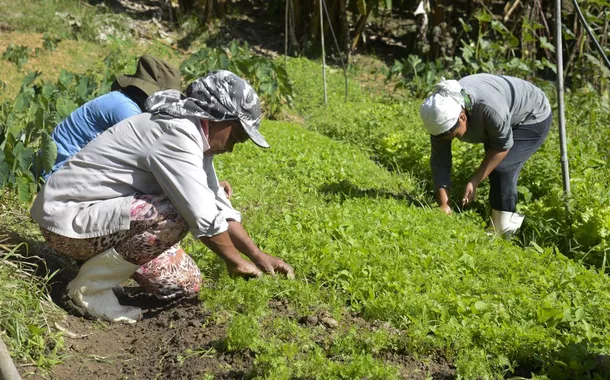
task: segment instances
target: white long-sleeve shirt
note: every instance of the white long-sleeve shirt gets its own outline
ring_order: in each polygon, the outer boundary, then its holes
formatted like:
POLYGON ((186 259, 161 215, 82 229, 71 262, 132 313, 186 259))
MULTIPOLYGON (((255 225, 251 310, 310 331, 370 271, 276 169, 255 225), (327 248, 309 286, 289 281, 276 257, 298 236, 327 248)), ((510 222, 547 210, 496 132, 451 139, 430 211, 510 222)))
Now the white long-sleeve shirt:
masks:
POLYGON ((130 228, 130 209, 134 194, 165 194, 189 226, 194 237, 214 236, 227 230, 228 226, 227 220, 241 221, 241 214, 234 209, 219 185, 213 164, 213 156, 203 156, 209 146, 198 121, 185 118, 171 118, 144 113, 124 120, 100 135, 74 156, 59 170, 51 176, 36 198, 30 212, 33 219, 43 228, 69 238, 87 238, 107 235, 130 228))

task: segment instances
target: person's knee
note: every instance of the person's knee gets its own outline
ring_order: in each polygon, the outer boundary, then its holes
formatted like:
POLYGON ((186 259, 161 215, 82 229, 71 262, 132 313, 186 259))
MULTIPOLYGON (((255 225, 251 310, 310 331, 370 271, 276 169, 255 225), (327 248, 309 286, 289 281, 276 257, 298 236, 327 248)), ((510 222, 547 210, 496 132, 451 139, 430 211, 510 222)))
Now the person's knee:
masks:
POLYGON ((172 282, 159 287, 151 292, 153 294, 159 299, 170 300, 181 298, 190 298, 197 297, 199 293, 201 281, 201 274, 198 269, 195 273, 191 273, 187 278, 183 278, 178 281, 172 282))

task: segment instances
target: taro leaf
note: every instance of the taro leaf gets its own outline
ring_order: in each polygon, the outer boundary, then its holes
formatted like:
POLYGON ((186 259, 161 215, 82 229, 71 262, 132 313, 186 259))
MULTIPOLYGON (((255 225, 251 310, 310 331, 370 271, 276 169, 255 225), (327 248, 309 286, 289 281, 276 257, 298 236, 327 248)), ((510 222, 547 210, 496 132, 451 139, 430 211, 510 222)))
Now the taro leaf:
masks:
POLYGON ((27 87, 31 85, 34 81, 41 73, 39 72, 29 72, 24 78, 22 81, 22 87, 27 87))
POLYGON ((35 96, 35 93, 33 89, 28 87, 22 87, 22 88, 14 103, 13 110, 14 112, 19 113, 26 112, 30 106, 35 96))
POLYGON ((70 99, 64 98, 66 97, 62 97, 57 100, 56 105, 56 109, 58 113, 62 119, 65 118, 71 114, 78 106, 75 102, 70 99))
POLYGON ((17 97, 14 104, 13 109, 14 112, 20 113, 25 111, 29 105, 29 100, 25 93, 21 92, 17 97))
POLYGON ((45 81, 42 87, 42 94, 46 101, 48 102, 58 90, 56 85, 49 81, 45 81))
POLYGON ((38 109, 36 113, 34 123, 35 123, 35 127, 37 132, 44 131, 45 129, 45 120, 44 115, 45 117, 45 112, 43 108, 38 108, 38 109))
POLYGON ((25 203, 29 201, 31 198, 30 183, 26 177, 19 177, 17 180, 17 188, 18 198, 21 203, 25 203))
POLYGON ((0 162, 0 189, 4 188, 8 183, 8 179, 10 171, 10 167, 8 163, 4 161, 4 154, 1 150, 0 153, 1 157, 2 155, 2 159, 0 162))
POLYGON ((38 154, 39 157, 41 157, 41 167, 46 173, 50 173, 55 163, 57 155, 57 147, 55 142, 47 132, 42 132, 42 144, 38 154))
POLYGON ((89 77, 85 76, 80 78, 76 91, 77 95, 84 101, 87 98, 89 86, 89 77))
POLYGON ((13 150, 13 154, 15 158, 15 163, 14 161, 13 166, 16 170, 18 168, 24 171, 28 171, 33 163, 33 156, 34 152, 33 152, 32 148, 28 147, 26 148, 20 140, 15 146, 13 150))
POLYGON ((66 70, 62 70, 59 77, 59 81, 63 86, 66 89, 70 88, 73 80, 74 79, 74 75, 66 70))

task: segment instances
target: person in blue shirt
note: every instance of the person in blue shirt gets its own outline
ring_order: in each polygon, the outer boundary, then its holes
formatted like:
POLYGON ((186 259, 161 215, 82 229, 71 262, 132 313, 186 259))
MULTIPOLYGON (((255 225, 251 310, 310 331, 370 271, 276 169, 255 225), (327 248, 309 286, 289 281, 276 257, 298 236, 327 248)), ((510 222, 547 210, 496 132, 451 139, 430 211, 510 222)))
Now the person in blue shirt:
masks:
POLYGON ((146 54, 139 58, 135 75, 120 75, 112 85, 111 92, 85 103, 54 128, 51 136, 57 146, 57 157, 51 172, 42 174, 45 180, 60 168, 73 156, 98 135, 107 129, 125 119, 142 113, 147 97, 158 91, 171 89, 180 90, 181 86, 181 75, 178 68, 149 54, 146 54))

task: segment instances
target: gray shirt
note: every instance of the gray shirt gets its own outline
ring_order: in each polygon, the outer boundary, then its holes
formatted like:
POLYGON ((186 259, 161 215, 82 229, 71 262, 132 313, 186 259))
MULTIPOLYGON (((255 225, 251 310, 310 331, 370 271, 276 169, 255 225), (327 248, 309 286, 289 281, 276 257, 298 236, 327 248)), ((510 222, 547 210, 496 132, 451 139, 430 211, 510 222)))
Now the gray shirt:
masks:
POLYGON ((124 120, 100 135, 69 160, 66 165, 53 174, 37 196, 30 211, 32 217, 41 227, 70 238, 87 238, 107 235, 130 228, 130 209, 134 194, 166 195, 186 222, 195 237, 212 236, 228 230, 227 220, 241 221, 241 214, 233 208, 220 187, 213 165, 213 156, 203 156, 209 146, 197 120, 170 118, 144 113, 124 120))
MULTIPOLYGON (((549 102, 543 91, 527 81, 512 77, 488 74, 477 74, 463 77, 459 82, 471 97, 472 107, 468 113, 468 127, 466 132, 459 140, 471 143, 484 143, 486 147, 504 151, 509 150, 514 144, 512 130, 519 126, 539 123, 547 119, 552 111, 549 102)), ((450 187, 450 179, 452 155, 451 150, 451 141, 430 136, 431 144, 431 155, 430 162, 435 190, 441 187, 450 187)))

